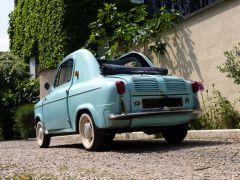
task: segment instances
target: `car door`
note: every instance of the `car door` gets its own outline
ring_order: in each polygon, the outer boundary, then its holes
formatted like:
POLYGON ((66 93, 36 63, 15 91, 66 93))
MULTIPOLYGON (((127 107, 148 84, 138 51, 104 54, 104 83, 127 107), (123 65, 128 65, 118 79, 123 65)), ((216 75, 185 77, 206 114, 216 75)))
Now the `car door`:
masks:
POLYGON ((67 61, 62 62, 58 69, 54 82, 52 89, 49 93, 43 100, 43 116, 45 123, 45 127, 49 130, 57 130, 69 128, 71 127, 68 110, 67 98, 69 90, 71 86, 72 82, 73 68, 73 64, 74 64, 72 59, 65 60, 67 61))

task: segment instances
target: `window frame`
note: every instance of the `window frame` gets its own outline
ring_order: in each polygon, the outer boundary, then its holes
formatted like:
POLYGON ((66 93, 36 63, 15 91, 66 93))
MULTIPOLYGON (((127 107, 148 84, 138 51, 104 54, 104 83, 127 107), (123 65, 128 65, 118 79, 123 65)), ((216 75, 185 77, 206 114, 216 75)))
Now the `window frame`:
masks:
POLYGON ((64 61, 59 65, 55 78, 53 85, 53 88, 57 88, 61 86, 70 82, 71 82, 71 81, 73 77, 74 65, 74 61, 71 57, 70 59, 68 59, 64 61), (71 61, 72 61, 71 77, 70 80, 63 83, 59 85, 59 81, 60 77, 63 64, 67 63, 67 62, 71 61))

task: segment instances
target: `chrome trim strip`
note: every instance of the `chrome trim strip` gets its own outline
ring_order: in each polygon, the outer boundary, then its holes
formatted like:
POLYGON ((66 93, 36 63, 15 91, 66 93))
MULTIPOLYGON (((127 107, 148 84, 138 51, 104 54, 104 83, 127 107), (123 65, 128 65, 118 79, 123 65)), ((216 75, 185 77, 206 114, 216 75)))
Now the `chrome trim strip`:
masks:
POLYGON ((197 116, 202 112, 199 110, 191 109, 173 108, 162 108, 160 109, 154 109, 152 112, 151 110, 147 111, 143 111, 130 113, 116 114, 110 114, 108 117, 109 120, 129 120, 133 118, 143 117, 152 116, 160 115, 173 114, 188 114, 197 116))

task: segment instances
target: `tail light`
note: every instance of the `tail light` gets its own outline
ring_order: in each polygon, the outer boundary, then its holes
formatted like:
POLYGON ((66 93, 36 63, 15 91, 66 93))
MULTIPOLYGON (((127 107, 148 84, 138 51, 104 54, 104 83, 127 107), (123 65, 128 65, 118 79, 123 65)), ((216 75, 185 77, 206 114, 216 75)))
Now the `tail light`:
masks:
POLYGON ((202 82, 193 81, 191 82, 192 84, 192 89, 193 93, 197 93, 199 91, 203 91, 204 90, 204 86, 203 86, 202 82))
POLYGON ((116 81, 116 85, 118 93, 121 95, 125 93, 125 85, 123 81, 116 81))

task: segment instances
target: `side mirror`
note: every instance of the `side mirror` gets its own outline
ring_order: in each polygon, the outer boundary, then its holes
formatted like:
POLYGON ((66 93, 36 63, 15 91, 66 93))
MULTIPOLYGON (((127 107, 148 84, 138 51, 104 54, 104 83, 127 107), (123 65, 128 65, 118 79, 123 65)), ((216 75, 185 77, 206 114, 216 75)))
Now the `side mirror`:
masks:
POLYGON ((50 87, 50 84, 47 82, 45 82, 44 85, 45 90, 47 90, 48 91, 50 87))

